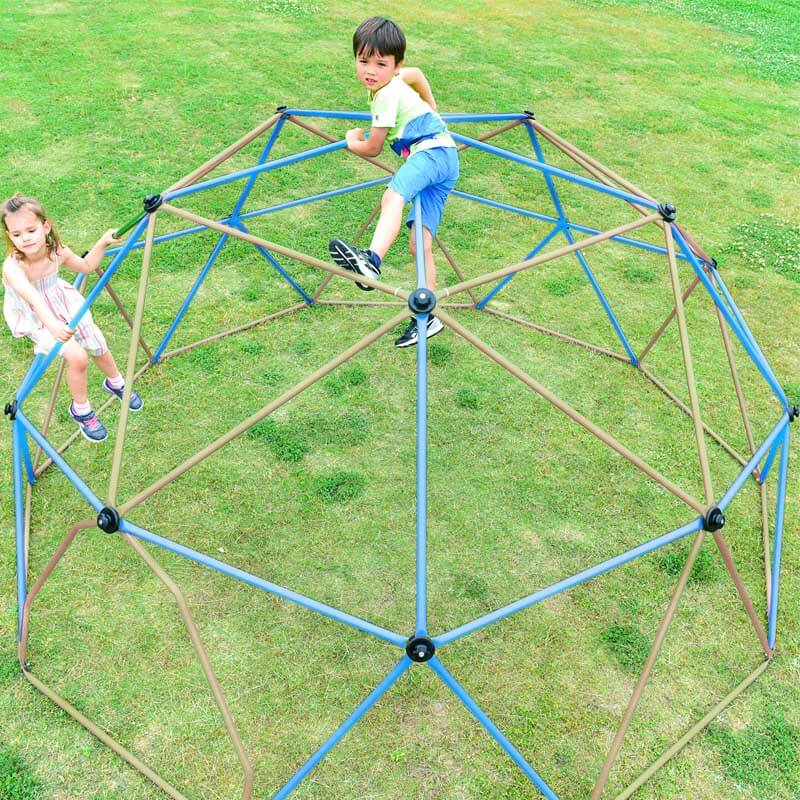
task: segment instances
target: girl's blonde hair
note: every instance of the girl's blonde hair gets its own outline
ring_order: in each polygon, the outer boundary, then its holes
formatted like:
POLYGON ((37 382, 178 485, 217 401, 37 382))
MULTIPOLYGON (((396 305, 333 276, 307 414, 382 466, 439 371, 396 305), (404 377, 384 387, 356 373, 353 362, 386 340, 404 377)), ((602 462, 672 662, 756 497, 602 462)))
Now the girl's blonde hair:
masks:
POLYGON ((31 196, 25 196, 16 192, 12 197, 2 203, 0 209, 6 241, 8 254, 19 260, 24 260, 24 254, 15 247, 8 234, 8 229, 6 221, 7 216, 20 210, 26 209, 33 213, 42 223, 49 222, 51 227, 46 237, 47 256, 51 256, 63 246, 58 233, 41 203, 35 198, 31 196))

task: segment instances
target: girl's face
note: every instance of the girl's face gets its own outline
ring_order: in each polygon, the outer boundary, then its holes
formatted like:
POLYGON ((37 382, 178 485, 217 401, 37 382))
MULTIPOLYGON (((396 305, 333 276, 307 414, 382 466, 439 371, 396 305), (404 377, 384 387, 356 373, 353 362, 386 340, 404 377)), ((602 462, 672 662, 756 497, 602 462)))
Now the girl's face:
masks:
POLYGON ((356 58, 356 69, 358 78, 370 91, 375 92, 390 82, 402 62, 396 64, 394 55, 382 55, 374 51, 368 56, 361 52, 356 58))
POLYGON ((50 222, 41 220, 37 215, 27 208, 23 207, 17 211, 5 216, 4 221, 8 237, 16 249, 24 255, 26 259, 31 260, 43 256, 47 250, 46 238, 51 228, 50 222))

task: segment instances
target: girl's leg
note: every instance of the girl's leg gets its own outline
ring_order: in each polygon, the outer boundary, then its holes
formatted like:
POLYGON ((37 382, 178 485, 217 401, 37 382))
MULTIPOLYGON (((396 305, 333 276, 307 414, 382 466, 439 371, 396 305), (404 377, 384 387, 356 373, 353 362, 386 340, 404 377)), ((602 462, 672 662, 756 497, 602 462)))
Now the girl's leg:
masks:
POLYGON ((69 340, 62 348, 61 353, 67 365, 66 374, 66 381, 75 404, 82 406, 88 403, 87 386, 87 379, 88 357, 86 353, 74 340, 69 340))
MULTIPOLYGON (((426 269, 426 277, 428 288, 432 290, 436 289, 436 270, 432 247, 432 236, 429 230, 423 224, 423 234, 424 250, 426 269)), ((409 246, 412 256, 416 256, 415 226, 413 222, 410 227, 409 246)))
POLYGON ((369 248, 383 259, 398 235, 401 227, 403 211, 405 206, 405 200, 403 196, 392 189, 387 189, 383 195, 381 203, 381 213, 369 248))
POLYGON ((110 350, 106 350, 106 352, 99 356, 93 356, 94 363, 108 378, 113 379, 120 377, 120 373, 113 356, 110 350))

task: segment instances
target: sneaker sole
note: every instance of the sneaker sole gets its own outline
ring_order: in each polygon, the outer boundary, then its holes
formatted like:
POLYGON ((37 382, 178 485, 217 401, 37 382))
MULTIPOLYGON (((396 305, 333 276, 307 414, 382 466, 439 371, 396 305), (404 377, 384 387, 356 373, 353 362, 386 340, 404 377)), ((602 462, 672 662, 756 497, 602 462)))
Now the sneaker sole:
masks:
MULTIPOLYGON (((341 244, 335 243, 331 248, 329 245, 329 252, 337 266, 355 273, 364 277, 375 279, 375 274, 365 274, 358 267, 358 262, 352 255, 349 250, 344 248, 341 244)), ((374 291, 373 287, 356 282, 356 286, 364 291, 374 291)))
MULTIPOLYGON (((395 343, 396 348, 405 348, 417 344, 418 340, 418 336, 412 340, 402 343, 395 343)), ((426 338, 430 339, 439 333, 444 329, 444 325, 440 322, 438 328, 432 332, 428 333, 426 338)))

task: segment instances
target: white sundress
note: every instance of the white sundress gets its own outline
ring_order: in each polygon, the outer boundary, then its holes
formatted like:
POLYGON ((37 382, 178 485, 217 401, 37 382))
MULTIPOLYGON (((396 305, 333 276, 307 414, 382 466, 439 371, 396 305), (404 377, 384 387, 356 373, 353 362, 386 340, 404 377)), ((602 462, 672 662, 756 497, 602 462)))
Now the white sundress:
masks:
MULTIPOLYGON (((3 314, 13 336, 30 338, 34 343, 34 354, 47 354, 57 342, 28 304, 11 286, 5 285, 4 290, 3 314)), ((83 304, 85 299, 77 289, 58 276, 59 260, 56 254, 56 269, 53 273, 31 283, 57 318, 64 324, 69 324, 83 304)), ((87 309, 76 328, 73 339, 92 356, 100 356, 108 350, 105 338, 93 321, 91 312, 87 309)))

